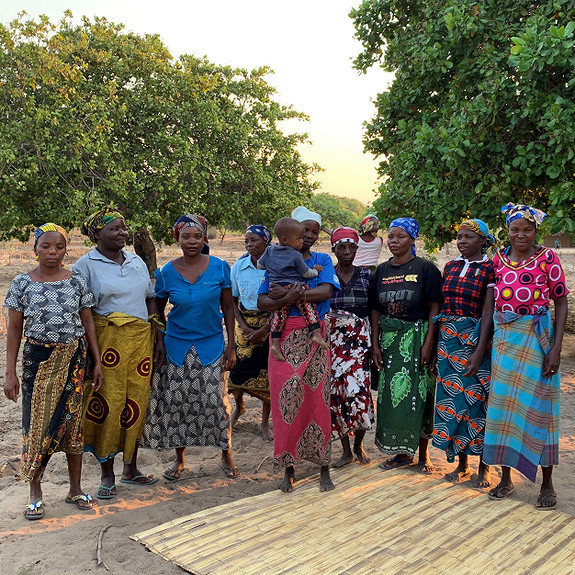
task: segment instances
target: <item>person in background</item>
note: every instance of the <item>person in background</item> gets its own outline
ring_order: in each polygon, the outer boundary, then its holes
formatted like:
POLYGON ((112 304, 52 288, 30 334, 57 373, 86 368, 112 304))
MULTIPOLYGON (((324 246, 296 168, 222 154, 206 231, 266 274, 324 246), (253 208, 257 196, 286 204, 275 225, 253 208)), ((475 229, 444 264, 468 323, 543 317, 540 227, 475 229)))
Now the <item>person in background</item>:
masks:
POLYGON ((388 246, 392 256, 388 261, 380 264, 371 276, 370 295, 373 361, 380 372, 377 407, 376 444, 382 452, 392 457, 379 465, 384 470, 393 469, 410 465, 419 447, 418 467, 422 473, 432 474, 433 468, 428 453, 428 444, 433 428, 434 379, 429 368, 435 362, 434 345, 436 328, 433 319, 441 309, 441 274, 433 263, 415 255, 415 241, 419 232, 419 224, 413 218, 398 218, 391 223, 388 233, 388 246))
POLYGON ((232 416, 232 426, 236 423, 245 410, 242 394, 247 393, 263 402, 262 412, 261 433, 265 441, 273 441, 273 435, 269 426, 270 406, 270 398, 268 374, 269 338, 269 313, 260 311, 257 307, 257 293, 265 274, 263 270, 257 269, 257 261, 271 242, 272 234, 265 225, 252 225, 245 231, 245 245, 247 253, 235 262, 231 270, 232 295, 234 304, 234 313, 236 321, 235 334, 236 354, 237 360, 235 366, 230 370, 228 380, 228 390, 234 395, 236 406, 232 416))
POLYGON ((137 464, 138 446, 142 435, 150 394, 150 383, 152 364, 161 365, 165 354, 162 332, 158 328, 159 323, 153 288, 146 265, 140 257, 124 249, 128 235, 125 219, 122 213, 112 208, 102 208, 86 219, 80 229, 96 246, 76 262, 72 269, 85 279, 95 298, 95 304, 92 309, 105 380, 99 391, 89 387, 85 398, 84 415, 84 430, 85 450, 93 454, 101 465, 101 484, 95 497, 102 499, 113 499, 117 492, 113 462, 118 453, 123 453, 123 467, 120 482, 137 486, 148 486, 158 481, 155 476, 142 473, 137 464))
POLYGON ((510 245, 497 251, 494 257, 495 275, 494 299, 495 303, 492 367, 492 378, 487 415, 483 460, 488 465, 502 465, 502 477, 498 485, 489 492, 490 499, 497 501, 507 498, 515 489, 511 476, 511 467, 516 469, 535 483, 538 467, 542 468, 542 484, 535 507, 539 510, 553 510, 557 505, 557 496, 552 481, 553 466, 558 463, 560 394, 560 369, 561 351, 568 311, 566 282, 559 258, 554 251, 537 244, 537 229, 547 214, 533 207, 508 203, 501 211, 507 215, 506 220, 510 245), (554 303, 555 320, 552 328, 550 306, 551 299, 554 303))
POLYGON ((363 266, 367 267, 373 272, 378 264, 379 258, 383 245, 383 238, 377 235, 380 228, 380 221, 375 215, 371 214, 362 220, 358 228, 358 247, 353 264, 356 266, 363 266))
POLYGON ((94 504, 92 497, 81 489, 82 456, 84 449, 82 423, 83 393, 88 349, 92 359, 92 389, 97 392, 102 383, 102 370, 94 325, 90 309, 94 304, 94 299, 84 278, 63 268, 62 263, 67 247, 67 234, 63 228, 53 223, 46 223, 35 230, 34 250, 39 264, 32 270, 16 277, 12 282, 5 300, 5 306, 8 310, 8 324, 6 350, 6 373, 4 391, 7 398, 16 403, 21 386, 15 370, 23 332, 26 338, 23 351, 22 404, 23 449, 20 476, 29 483, 30 498, 23 515, 27 520, 38 520, 44 517, 41 482, 43 474, 53 453, 60 451, 66 452, 70 485, 65 501, 84 511, 91 509, 94 504))
POLYGON ((443 276, 443 304, 441 314, 436 318, 439 325, 436 398, 432 445, 446 452, 447 461, 451 463, 458 457, 458 467, 446 475, 446 479, 453 482, 459 482, 472 476, 468 461, 469 456, 479 456, 479 467, 475 485, 479 487, 488 487, 490 483, 489 467, 484 464, 482 458, 485 424, 491 376, 491 352, 490 345, 493 328, 493 314, 494 304, 493 289, 495 278, 493 263, 484 252, 495 242, 483 220, 473 219, 462 222, 459 226, 457 237, 457 246, 461 255, 446 264, 443 276))
POLYGON ((332 466, 338 468, 353 462, 355 457, 361 463, 369 463, 370 460, 363 448, 363 441, 366 431, 370 429, 374 419, 374 411, 370 388, 371 346, 371 335, 368 304, 369 296, 369 270, 364 267, 358 267, 353 264, 358 244, 358 236, 354 229, 343 227, 335 229, 331 236, 332 250, 338 260, 335 269, 341 289, 334 291, 330 303, 330 313, 326 316, 330 326, 331 372, 331 401, 332 439, 340 439, 343 449, 343 454, 332 466), (354 436, 353 452, 350 443, 350 435, 354 436))

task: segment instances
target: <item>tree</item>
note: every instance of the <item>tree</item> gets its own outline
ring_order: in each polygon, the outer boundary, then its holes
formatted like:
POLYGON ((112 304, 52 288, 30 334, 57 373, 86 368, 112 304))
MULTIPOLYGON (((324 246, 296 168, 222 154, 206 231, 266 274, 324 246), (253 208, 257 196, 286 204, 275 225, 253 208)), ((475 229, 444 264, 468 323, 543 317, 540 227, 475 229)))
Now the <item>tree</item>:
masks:
MULTIPOLYGON (((295 146, 307 140, 307 134, 285 134, 280 125, 286 119, 307 120, 305 115, 274 101, 275 89, 265 81, 271 70, 262 67, 252 71, 219 66, 205 59, 185 54, 175 61, 158 36, 125 33, 122 26, 100 18, 83 18, 81 25, 73 25, 69 11, 57 25, 44 16, 37 21, 27 20, 24 13, 9 25, 0 28, 0 239, 27 238, 31 229, 49 219, 69 227, 78 225, 87 214, 102 205, 113 204, 124 212, 144 246, 151 236, 158 241, 171 241, 171 226, 181 213, 200 212, 214 225, 230 227, 248 221, 274 221, 278 212, 285 212, 308 199, 317 184, 309 179, 318 167, 305 164, 295 146)), ((155 250, 143 249, 142 255, 152 258, 148 267, 155 269, 155 250)))
POLYGON ((342 226, 352 227, 357 230, 357 227, 367 212, 367 206, 358 200, 351 198, 336 196, 326 193, 316 193, 309 202, 311 209, 322 215, 322 223, 329 228, 334 228, 342 226))
POLYGON ((377 95, 376 116, 366 125, 365 150, 380 157, 381 197, 373 205, 385 221, 401 215, 416 216, 431 245, 440 245, 453 238, 454 225, 469 216, 482 218, 495 227, 501 226, 500 207, 509 201, 533 204, 549 213, 547 229, 575 231, 575 78, 575 3, 571 0, 550 0, 535 3, 525 0, 414 0, 367 0, 351 13, 363 51, 355 58, 355 67, 364 72, 375 63, 396 74, 390 89, 377 95))

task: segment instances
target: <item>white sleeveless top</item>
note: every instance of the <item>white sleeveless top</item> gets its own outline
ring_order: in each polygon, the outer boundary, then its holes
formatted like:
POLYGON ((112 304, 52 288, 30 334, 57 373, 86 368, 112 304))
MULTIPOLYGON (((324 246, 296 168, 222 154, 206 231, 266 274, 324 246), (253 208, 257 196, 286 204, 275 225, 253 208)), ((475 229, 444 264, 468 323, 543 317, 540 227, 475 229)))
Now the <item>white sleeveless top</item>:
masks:
POLYGON ((356 266, 376 266, 378 263, 379 256, 382 249, 383 241, 382 237, 376 236, 372 242, 365 242, 360 236, 358 244, 358 248, 353 264, 356 266))

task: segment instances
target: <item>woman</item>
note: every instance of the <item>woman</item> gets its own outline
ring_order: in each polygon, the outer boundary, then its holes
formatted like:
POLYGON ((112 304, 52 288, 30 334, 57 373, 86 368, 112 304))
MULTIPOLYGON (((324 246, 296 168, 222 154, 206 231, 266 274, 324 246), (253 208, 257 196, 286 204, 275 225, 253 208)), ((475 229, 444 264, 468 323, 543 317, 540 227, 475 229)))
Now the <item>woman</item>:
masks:
POLYGON ((378 264, 379 257, 383 246, 383 238, 377 235, 380 228, 380 221, 375 215, 371 214, 362 220, 358 228, 358 247, 354 262, 354 266, 367 266, 372 272, 378 264))
POLYGON ((419 468, 422 473, 430 474, 434 471, 428 455, 428 443, 433 427, 433 404, 434 382, 430 372, 436 330, 432 318, 439 313, 441 305, 441 273, 432 263, 415 255, 415 240, 418 236, 419 226, 415 219, 401 218, 392 222, 389 228, 387 244, 392 256, 388 261, 379 265, 371 277, 371 297, 372 351, 374 363, 381 373, 379 382, 376 433, 376 444, 382 452, 393 456, 379 466, 385 470, 407 466, 412 463, 415 451, 419 447, 419 468))
POLYGON ((370 388, 371 346, 368 302, 370 271, 365 267, 358 267, 353 264, 358 247, 358 236, 354 229, 343 227, 335 230, 331 236, 332 250, 338 260, 335 269, 341 289, 333 294, 330 303, 331 309, 328 315, 330 329, 331 365, 331 405, 332 439, 340 438, 344 453, 333 466, 338 468, 354 462, 354 455, 361 464, 369 463, 370 460, 363 448, 363 441, 366 431, 370 429, 374 419, 374 412, 370 388), (349 435, 354 435, 354 447, 352 452, 349 435))
POLYGON ((264 253, 272 238, 270 230, 264 225, 252 225, 245 231, 245 244, 247 255, 242 256, 232 267, 231 272, 232 293, 236 323, 235 336, 237 363, 229 372, 228 389, 235 396, 236 406, 232 416, 232 426, 245 411, 243 399, 244 392, 263 401, 261 429, 262 438, 268 442, 273 440, 273 435, 269 426, 270 404, 268 373, 267 369, 268 363, 269 345, 268 336, 270 331, 268 323, 269 313, 257 309, 257 293, 265 274, 264 270, 257 269, 257 261, 264 253))
POLYGON ((438 371, 434 427, 432 442, 434 446, 445 451, 448 462, 453 462, 458 456, 458 467, 446 476, 446 480, 458 482, 472 476, 467 456, 479 456, 479 467, 475 485, 481 487, 489 487, 489 467, 481 461, 491 372, 491 356, 489 346, 493 325, 493 310, 494 306, 493 287, 495 276, 493 264, 484 251, 495 241, 489 233, 487 225, 480 219, 462 221, 458 229, 457 246, 462 255, 446 264, 443 276, 443 307, 439 318, 438 371))
MULTIPOLYGON (((293 305, 280 339, 281 350, 287 361, 276 360, 270 353, 268 367, 272 413, 274 424, 274 469, 284 467, 284 477, 279 487, 284 492, 292 492, 295 478, 294 463, 301 458, 320 465, 320 491, 334 490, 329 471, 331 451, 330 439, 331 431, 329 371, 330 363, 329 352, 311 341, 305 320, 293 305)), ((318 314, 321 320, 329 310, 329 302, 334 288, 339 290, 339 284, 329 255, 310 251, 318 238, 321 227, 321 216, 303 207, 297 207, 290 216, 304 224, 305 233, 301 252, 308 266, 321 265, 323 269, 316 278, 308 280, 309 291, 297 283, 287 289, 270 285, 268 275, 259 290, 258 308, 267 311, 274 311, 299 299, 317 304, 318 314)), ((320 329, 325 333, 325 327, 322 320, 320 329)))
POLYGON ((503 500, 515 489, 510 475, 513 466, 531 481, 535 483, 538 466, 542 467, 542 485, 536 504, 537 510, 551 510, 557 506, 557 496, 552 483, 553 466, 558 464, 560 379, 559 367, 562 343, 568 309, 565 277, 558 258, 554 251, 536 244, 537 229, 547 214, 529 206, 508 204, 501 209, 507 216, 506 220, 510 246, 497 252, 494 259, 496 277, 494 290, 495 304, 492 368, 492 380, 487 417, 483 458, 486 464, 503 466, 501 482, 488 494, 492 500, 503 500), (551 328, 550 299, 555 303, 555 326, 551 328))
POLYGON ((84 279, 61 267, 67 245, 67 235, 64 229, 52 223, 47 223, 36 229, 34 247, 39 265, 29 272, 18 276, 12 282, 4 304, 9 309, 6 355, 6 375, 4 389, 6 397, 17 402, 20 385, 16 372, 16 366, 22 335, 26 336, 23 352, 22 400, 23 453, 20 476, 30 484, 30 501, 25 507, 24 517, 29 520, 43 519, 44 513, 41 480, 46 467, 53 453, 60 450, 66 452, 70 486, 65 502, 73 504, 81 511, 92 509, 94 503, 91 496, 84 493, 81 487, 82 454, 84 450, 82 431, 82 412, 84 379, 88 348, 93 360, 92 390, 98 391, 102 383, 102 372, 95 330, 90 310, 95 301, 84 279))
POLYGON ((101 467, 101 483, 96 496, 100 499, 113 499, 117 494, 113 462, 118 453, 123 453, 123 469, 120 482, 142 486, 154 484, 157 478, 143 474, 137 466, 138 445, 142 435, 150 392, 150 378, 155 338, 158 337, 154 359, 158 364, 163 361, 162 333, 151 323, 158 320, 154 292, 146 266, 142 259, 124 249, 128 236, 124 216, 117 210, 105 208, 96 212, 84 221, 80 230, 97 246, 76 262, 73 269, 85 278, 96 300, 93 312, 105 381, 99 391, 89 389, 85 399, 85 449, 96 457, 101 467))
POLYGON ((177 480, 185 470, 185 446, 212 446, 221 449, 222 468, 228 477, 235 478, 240 474, 231 457, 231 413, 224 373, 235 365, 234 332, 234 316, 229 264, 219 258, 202 253, 207 234, 207 221, 196 215, 183 215, 174 223, 173 234, 182 251, 182 256, 166 264, 156 271, 156 298, 162 317, 168 300, 173 306, 167 317, 165 336, 167 361, 161 372, 155 376, 144 434, 144 445, 160 450, 176 449, 176 460, 162 475, 169 481, 177 480), (226 328, 227 344, 222 331, 222 311, 226 328))

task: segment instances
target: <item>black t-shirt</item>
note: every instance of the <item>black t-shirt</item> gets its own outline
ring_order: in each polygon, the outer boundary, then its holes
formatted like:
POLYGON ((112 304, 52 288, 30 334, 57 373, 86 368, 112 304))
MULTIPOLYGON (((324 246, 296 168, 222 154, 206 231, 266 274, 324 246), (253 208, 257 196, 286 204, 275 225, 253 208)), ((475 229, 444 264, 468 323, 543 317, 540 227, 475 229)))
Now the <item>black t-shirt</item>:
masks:
POLYGON ((429 302, 442 302, 442 275, 436 266, 428 260, 416 256, 404 264, 398 266, 391 263, 391 259, 379 265, 370 277, 370 306, 386 316, 412 321, 429 318, 429 302))

